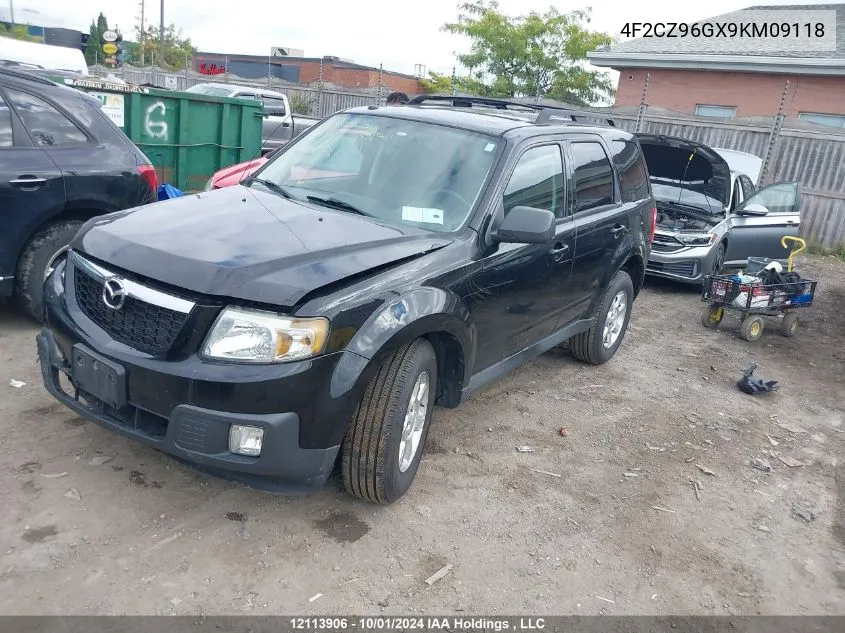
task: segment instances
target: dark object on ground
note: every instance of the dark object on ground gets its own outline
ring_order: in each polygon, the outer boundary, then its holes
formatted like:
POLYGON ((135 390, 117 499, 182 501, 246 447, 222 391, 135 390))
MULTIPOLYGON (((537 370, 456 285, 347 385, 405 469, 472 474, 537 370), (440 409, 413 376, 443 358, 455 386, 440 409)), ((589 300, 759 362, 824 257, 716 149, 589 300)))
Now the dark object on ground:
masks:
POLYGON ((750 395, 756 395, 768 392, 778 390, 778 381, 767 381, 754 374, 758 366, 756 363, 753 363, 743 371, 743 377, 737 383, 738 388, 743 392, 750 395))

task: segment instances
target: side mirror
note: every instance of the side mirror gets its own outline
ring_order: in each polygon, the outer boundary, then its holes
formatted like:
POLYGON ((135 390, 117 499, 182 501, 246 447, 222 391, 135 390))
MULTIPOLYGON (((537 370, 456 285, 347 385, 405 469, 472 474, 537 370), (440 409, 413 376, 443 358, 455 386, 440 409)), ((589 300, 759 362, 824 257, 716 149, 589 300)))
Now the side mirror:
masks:
POLYGON ((556 219, 552 211, 524 206, 517 206, 510 210, 500 225, 491 236, 494 242, 501 243, 512 243, 535 244, 550 241, 555 236, 555 225, 556 219))
POLYGON ((284 108, 276 107, 269 107, 265 106, 264 111, 265 115, 270 116, 285 116, 286 113, 284 108))
POLYGON ((768 215, 769 211, 766 207, 761 204, 757 203, 752 203, 742 207, 737 212, 742 215, 759 216, 763 216, 768 215))

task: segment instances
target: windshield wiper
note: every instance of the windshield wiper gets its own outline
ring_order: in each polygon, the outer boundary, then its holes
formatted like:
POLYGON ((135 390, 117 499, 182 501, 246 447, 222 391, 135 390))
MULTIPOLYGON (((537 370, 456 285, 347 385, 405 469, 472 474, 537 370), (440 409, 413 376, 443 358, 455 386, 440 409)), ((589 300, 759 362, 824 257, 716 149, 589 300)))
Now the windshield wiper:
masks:
POLYGON ((305 198, 309 201, 327 207, 349 212, 367 217, 374 217, 373 215, 354 206, 342 200, 333 197, 329 198, 325 198, 317 196, 309 195, 305 198))
POLYGON ((279 185, 274 182, 268 180, 257 178, 253 178, 249 183, 258 183, 262 185, 285 198, 290 199, 294 199, 294 197, 283 187, 279 185))

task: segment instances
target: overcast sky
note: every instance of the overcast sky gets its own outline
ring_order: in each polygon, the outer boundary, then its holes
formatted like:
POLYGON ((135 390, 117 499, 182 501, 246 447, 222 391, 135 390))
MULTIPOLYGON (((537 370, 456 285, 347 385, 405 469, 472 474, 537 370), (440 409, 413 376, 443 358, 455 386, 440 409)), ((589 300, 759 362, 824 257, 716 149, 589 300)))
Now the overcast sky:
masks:
MULTIPOLYGON (((334 55, 368 65, 384 64, 385 69, 413 73, 416 64, 422 64, 430 71, 449 73, 455 63, 454 52, 468 50, 468 41, 440 32, 440 26, 456 17, 459 0, 332 0, 283 2, 278 0, 165 0, 165 22, 178 25, 201 51, 267 55, 272 46, 287 46, 304 50, 306 56, 334 55)), ((594 0, 592 28, 617 36, 626 22, 695 21, 752 6, 756 3, 731 0, 673 3, 669 9, 666 0, 594 0)), ((88 30, 91 21, 102 10, 113 27, 116 23, 124 34, 134 39, 134 27, 140 13, 140 0, 14 0, 16 22, 37 22, 36 10, 68 27, 88 30)), ((501 0, 500 5, 505 14, 516 15, 555 6, 561 12, 589 6, 589 2, 556 2, 549 0, 501 0)), ((160 0, 146 0, 146 21, 159 24, 160 0)), ((758 4, 782 5, 799 3, 787 0, 772 0, 758 4)), ((8 0, 0 0, 0 17, 8 13, 8 0)))

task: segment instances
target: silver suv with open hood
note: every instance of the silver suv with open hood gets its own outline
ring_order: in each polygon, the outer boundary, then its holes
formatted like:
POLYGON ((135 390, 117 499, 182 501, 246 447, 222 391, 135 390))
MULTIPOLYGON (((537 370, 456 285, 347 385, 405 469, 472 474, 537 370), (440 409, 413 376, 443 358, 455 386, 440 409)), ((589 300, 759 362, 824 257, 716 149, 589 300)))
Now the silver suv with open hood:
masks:
POLYGON ((731 165, 734 155, 729 152, 720 152, 703 144, 683 138, 645 134, 637 134, 646 160, 658 212, 656 232, 646 272, 651 275, 665 277, 688 283, 701 283, 706 275, 717 273, 723 269, 743 266, 749 257, 764 257, 785 261, 789 253, 780 243, 783 236, 798 234, 800 225, 800 184, 796 182, 775 183, 755 191, 751 178, 731 165))

